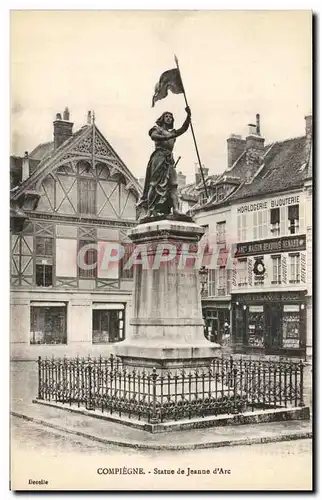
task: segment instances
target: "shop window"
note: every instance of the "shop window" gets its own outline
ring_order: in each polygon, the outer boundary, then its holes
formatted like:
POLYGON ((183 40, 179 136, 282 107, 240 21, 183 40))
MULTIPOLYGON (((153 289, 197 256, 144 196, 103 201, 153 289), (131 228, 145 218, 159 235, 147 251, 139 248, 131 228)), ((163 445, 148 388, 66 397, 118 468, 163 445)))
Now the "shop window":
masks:
POLYGON ((236 269, 237 286, 239 287, 243 287, 247 286, 248 280, 248 274, 247 259, 245 258, 243 259, 238 259, 238 261, 236 269))
POLYGON ((289 348, 298 349, 300 346, 300 310, 299 305, 284 305, 283 310, 283 348, 289 348))
POLYGON ((85 253, 83 257, 80 261, 78 267, 78 274, 80 278, 95 278, 97 275, 97 250, 94 245, 93 241, 79 240, 78 251, 79 251, 85 246, 89 246, 85 253), (81 265, 83 261, 86 266, 86 268, 81 265), (87 268, 90 264, 91 268, 87 268))
POLYGON ((277 256, 272 256, 273 271, 273 275, 272 284, 281 284, 281 256, 279 255, 277 256))
POLYGON ((292 283, 300 283, 300 256, 299 252, 294 254, 289 254, 289 282, 292 283))
MULTIPOLYGON (((94 308, 92 318, 92 340, 93 344, 104 344, 116 342, 123 340, 125 335, 124 334, 125 327, 124 318, 124 309, 111 309, 103 308, 102 304, 96 306, 102 308, 94 308)), ((111 307, 111 305, 107 305, 106 307, 111 307)))
POLYGON ((293 205, 288 207, 288 228, 289 234, 295 234, 299 233, 299 205, 297 204, 298 205, 293 205))
POLYGON ((271 233, 275 236, 279 236, 280 234, 280 209, 278 208, 274 208, 270 210, 270 221, 271 227, 270 225, 271 233))
POLYGON ((31 333, 30 344, 67 344, 67 333, 66 329, 67 321, 67 309, 65 304, 59 303, 55 303, 42 306, 31 306, 31 325, 30 327, 31 333))
POLYGON ((81 214, 87 214, 96 215, 96 180, 92 179, 84 179, 80 178, 82 179, 78 179, 78 212, 81 214))
POLYGON ((218 222, 216 225, 216 236, 217 244, 225 244, 226 242, 226 221, 221 221, 223 222, 218 222))
POLYGON ((248 315, 248 345, 255 347, 264 347, 264 310, 263 306, 257 305, 249 306, 248 315))

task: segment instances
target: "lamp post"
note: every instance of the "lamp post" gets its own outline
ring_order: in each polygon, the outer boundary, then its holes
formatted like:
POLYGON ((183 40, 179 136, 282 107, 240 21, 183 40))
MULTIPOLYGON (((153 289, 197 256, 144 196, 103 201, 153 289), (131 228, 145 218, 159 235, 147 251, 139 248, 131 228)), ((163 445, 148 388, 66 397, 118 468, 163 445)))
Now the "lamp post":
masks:
POLYGON ((208 276, 208 268, 207 270, 204 266, 200 269, 199 273, 200 273, 201 295, 202 297, 207 296, 207 292, 208 276))

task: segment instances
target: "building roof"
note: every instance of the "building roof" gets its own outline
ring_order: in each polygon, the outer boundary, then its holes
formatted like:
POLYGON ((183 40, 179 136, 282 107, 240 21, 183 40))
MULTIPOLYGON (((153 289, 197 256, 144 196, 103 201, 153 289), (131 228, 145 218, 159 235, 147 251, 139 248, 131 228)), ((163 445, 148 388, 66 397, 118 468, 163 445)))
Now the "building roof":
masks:
POLYGON ((55 142, 51 141, 50 142, 42 143, 37 146, 29 155, 29 158, 41 161, 44 157, 46 155, 53 150, 54 150, 54 143, 55 142))
MULTIPOLYGON (((85 125, 78 130, 58 147, 54 150, 53 143, 50 142, 38 145, 32 152, 32 159, 29 155, 30 176, 23 182, 19 185, 18 189, 11 190, 11 199, 18 199, 25 189, 34 189, 36 184, 53 170, 57 169, 60 164, 67 161, 71 157, 81 155, 85 160, 87 156, 92 157, 92 138, 95 134, 95 151, 99 151, 103 147, 105 153, 97 153, 106 157, 106 161, 110 166, 124 175, 127 181, 128 185, 134 189, 139 196, 142 192, 142 188, 137 180, 98 129, 94 123, 90 125, 85 125), (42 157, 41 160, 35 159, 35 155, 38 158, 42 157)), ((22 165, 22 157, 17 162, 22 165)), ((19 168, 15 165, 15 169, 19 168)))
POLYGON ((247 155, 245 150, 231 167, 222 173, 217 182, 217 185, 223 183, 236 185, 227 195, 224 199, 217 201, 215 196, 202 206, 197 205, 191 209, 194 211, 209 210, 216 206, 216 207, 246 199, 296 189, 303 186, 304 181, 309 175, 310 170, 311 146, 308 149, 308 140, 306 136, 302 136, 273 143, 265 146, 260 163, 254 164, 251 168, 251 176, 246 179, 246 172, 250 168, 247 162, 247 155))
POLYGON ((198 198, 198 193, 196 189, 196 185, 195 183, 191 183, 179 188, 179 195, 182 200, 188 201, 192 201, 196 202, 198 198))
MULTIPOLYGON (((11 188, 12 188, 20 184, 22 180, 22 165, 23 157, 15 156, 10 156, 10 170, 11 184, 11 188)), ((36 169, 40 162, 39 160, 31 159, 29 159, 29 164, 30 174, 36 169)))
MULTIPOLYGON (((305 136, 274 143, 266 147, 264 153, 263 163, 257 171, 251 182, 243 181, 239 188, 237 188, 233 194, 229 196, 229 200, 236 200, 256 196, 259 194, 267 194, 294 189, 303 185, 306 171, 306 164, 308 160, 306 148, 306 138, 305 136)), ((241 173, 245 167, 245 154, 238 163, 237 167, 241 173)))

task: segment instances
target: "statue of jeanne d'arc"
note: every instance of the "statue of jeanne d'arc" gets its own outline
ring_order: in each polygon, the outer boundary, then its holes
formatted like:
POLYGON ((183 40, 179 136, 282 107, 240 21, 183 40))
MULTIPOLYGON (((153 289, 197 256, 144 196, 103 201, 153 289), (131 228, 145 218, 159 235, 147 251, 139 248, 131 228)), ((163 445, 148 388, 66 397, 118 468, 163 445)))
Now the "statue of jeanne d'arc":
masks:
POLYGON ((159 215, 166 215, 170 214, 172 209, 174 215, 182 215, 179 210, 178 187, 177 176, 174 159, 172 154, 176 138, 186 132, 190 123, 191 112, 189 107, 186 107, 187 116, 181 128, 174 130, 174 119, 172 113, 168 112, 164 112, 156 122, 155 126, 149 130, 149 134, 155 145, 155 149, 151 156, 147 166, 143 195, 138 204, 138 209, 144 209, 145 217, 151 217, 159 215))

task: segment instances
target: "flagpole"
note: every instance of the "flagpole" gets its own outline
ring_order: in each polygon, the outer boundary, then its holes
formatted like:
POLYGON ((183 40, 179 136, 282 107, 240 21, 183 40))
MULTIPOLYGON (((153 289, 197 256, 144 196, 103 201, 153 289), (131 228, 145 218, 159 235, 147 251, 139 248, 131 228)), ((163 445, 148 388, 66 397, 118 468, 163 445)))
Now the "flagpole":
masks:
MULTIPOLYGON (((205 192, 208 199, 208 192, 207 187, 205 181, 203 170, 197 145, 193 126, 190 116, 190 126, 196 151, 197 156, 202 178, 203 183, 205 188, 205 192)), ((186 94, 181 75, 178 59, 175 54, 174 58, 180 76, 185 102, 187 107, 189 107, 186 94)))

